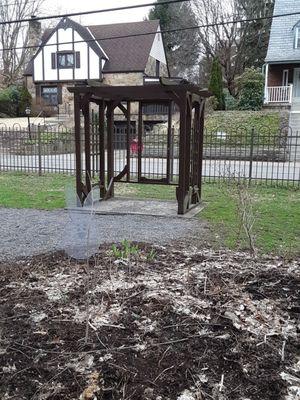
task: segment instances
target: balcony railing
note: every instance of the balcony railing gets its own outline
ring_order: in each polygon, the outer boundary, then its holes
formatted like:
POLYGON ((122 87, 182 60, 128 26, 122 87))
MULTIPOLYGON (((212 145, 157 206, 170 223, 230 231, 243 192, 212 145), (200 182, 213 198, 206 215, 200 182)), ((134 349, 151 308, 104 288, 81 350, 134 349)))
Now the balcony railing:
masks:
POLYGON ((271 103, 286 103, 290 104, 292 103, 293 91, 293 85, 288 86, 266 87, 265 102, 266 104, 271 103))

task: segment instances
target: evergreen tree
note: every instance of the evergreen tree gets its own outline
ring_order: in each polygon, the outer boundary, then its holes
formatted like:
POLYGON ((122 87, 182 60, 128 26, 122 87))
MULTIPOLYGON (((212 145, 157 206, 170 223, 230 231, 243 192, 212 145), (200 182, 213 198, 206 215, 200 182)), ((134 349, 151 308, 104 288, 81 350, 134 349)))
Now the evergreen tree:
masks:
POLYGON ((20 116, 24 116, 26 115, 25 110, 27 107, 31 108, 32 104, 32 97, 25 85, 24 85, 20 87, 19 88, 19 109, 18 111, 20 116))
POLYGON ((209 88, 209 90, 213 95, 216 99, 217 102, 216 107, 217 110, 224 110, 225 108, 225 98, 223 90, 223 83, 222 70, 220 62, 218 58, 216 57, 213 61, 212 65, 210 81, 209 88))
POLYGON ((237 82, 239 91, 238 100, 238 108, 241 110, 260 110, 263 105, 264 77, 260 70, 253 68, 247 68, 241 76, 237 78, 237 82))
MULTIPOLYGON (((165 33, 163 36, 168 61, 171 73, 174 76, 189 76, 196 65, 199 55, 199 36, 197 30, 165 33)), ((157 0, 157 5, 151 10, 148 17, 150 20, 159 19, 161 28, 163 30, 167 30, 179 28, 184 28, 198 25, 197 20, 194 12, 189 3, 163 4, 159 4, 162 0, 157 0)))

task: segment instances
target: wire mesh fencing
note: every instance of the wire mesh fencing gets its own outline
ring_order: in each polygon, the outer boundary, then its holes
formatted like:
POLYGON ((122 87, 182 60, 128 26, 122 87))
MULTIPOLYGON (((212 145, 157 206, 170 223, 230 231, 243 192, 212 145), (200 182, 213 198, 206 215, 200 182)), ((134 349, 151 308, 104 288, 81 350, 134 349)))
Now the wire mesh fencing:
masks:
MULTIPOLYGON (((246 179, 250 182, 279 185, 300 188, 300 133, 290 129, 276 132, 265 129, 246 129, 242 127, 237 130, 228 132, 225 128, 205 131, 203 145, 203 181, 213 182, 221 179, 226 180, 233 177, 246 179)), ((73 129, 44 126, 32 126, 31 129, 15 126, 11 128, 0 126, 0 171, 19 171, 28 173, 33 172, 41 175, 47 173, 75 174, 75 141, 73 129)), ((145 123, 143 127, 142 144, 138 141, 136 124, 133 120, 128 136, 126 124, 116 122, 114 140, 114 157, 115 173, 119 174, 130 160, 131 181, 136 181, 140 175, 150 180, 163 178, 168 174, 171 183, 176 184, 178 179, 179 157, 179 127, 174 124, 169 141, 166 124, 157 124, 145 123), (141 162, 138 161, 139 146, 142 155, 141 162)), ((93 175, 97 176, 99 172, 99 159, 100 149, 99 130, 97 124, 92 124, 91 131, 91 162, 93 175)), ((85 148, 83 139, 80 147, 85 148)), ((86 165, 83 158, 81 164, 86 165)))

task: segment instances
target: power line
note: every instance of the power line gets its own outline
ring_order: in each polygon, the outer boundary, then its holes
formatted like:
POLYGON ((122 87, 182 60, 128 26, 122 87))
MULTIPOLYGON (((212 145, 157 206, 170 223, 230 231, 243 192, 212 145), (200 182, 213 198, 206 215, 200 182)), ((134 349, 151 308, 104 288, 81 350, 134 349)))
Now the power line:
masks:
MULTIPOLYGON (((0 7, 7 7, 21 4, 17 2, 13 2, 15 3, 10 3, 0 4, 0 7)), ((36 0, 31 0, 33 1, 29 1, 28 0, 27 5, 30 4, 36 3, 36 0)))
MULTIPOLYGON (((273 16, 269 16, 253 18, 236 20, 224 21, 215 23, 199 25, 187 27, 155 31, 142 33, 124 35, 120 35, 111 37, 106 37, 96 38, 84 40, 71 41, 49 44, 43 44, 43 47, 62 45, 71 44, 96 42, 101 41, 120 39, 152 35, 161 34, 180 32, 205 28, 210 28, 218 26, 222 26, 235 24, 239 24, 264 20, 268 19, 279 18, 283 17, 290 16, 300 15, 300 11, 296 12, 284 14, 278 14, 273 16)), ((6 48, 0 49, 0 51, 22 50, 25 49, 37 49, 42 45, 38 45, 24 46, 10 48, 6 48)))
MULTIPOLYGON (((188 2, 192 0, 169 0, 167 1, 161 1, 160 3, 154 2, 142 4, 127 6, 123 6, 115 8, 111 8, 99 10, 94 10, 78 12, 59 14, 48 16, 44 16, 36 17, 35 20, 39 20, 58 19, 70 17, 80 16, 87 15, 111 12, 127 10, 155 6, 160 5, 164 5, 177 3, 188 2)), ((0 25, 6 25, 10 24, 26 22, 30 22, 33 18, 25 18, 23 19, 19 19, 7 21, 0 21, 0 25)))

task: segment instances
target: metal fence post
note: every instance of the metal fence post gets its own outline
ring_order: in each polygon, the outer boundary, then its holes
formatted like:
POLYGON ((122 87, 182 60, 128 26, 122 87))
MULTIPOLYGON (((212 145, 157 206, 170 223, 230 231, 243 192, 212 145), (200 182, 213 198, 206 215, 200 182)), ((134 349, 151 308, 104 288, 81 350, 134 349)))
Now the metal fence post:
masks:
POLYGON ((40 124, 38 124, 37 134, 38 138, 38 175, 41 176, 42 174, 42 159, 41 138, 41 131, 40 124))
POLYGON ((252 178, 253 162, 253 153, 254 141, 255 129, 253 128, 251 129, 250 146, 250 151, 249 168, 249 186, 251 183, 252 178))

